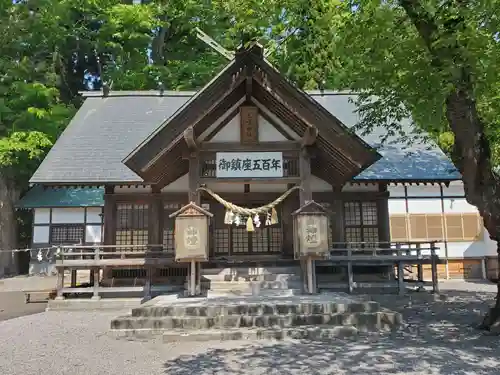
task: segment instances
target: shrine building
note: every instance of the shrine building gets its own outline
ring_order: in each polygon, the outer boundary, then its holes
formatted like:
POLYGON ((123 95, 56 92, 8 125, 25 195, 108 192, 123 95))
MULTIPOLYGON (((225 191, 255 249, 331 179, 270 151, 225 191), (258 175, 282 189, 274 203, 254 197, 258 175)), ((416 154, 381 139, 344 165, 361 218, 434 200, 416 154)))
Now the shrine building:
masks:
MULTIPOLYGON (((356 94, 299 90, 265 60, 261 46, 255 45, 236 54, 234 59, 202 89, 196 92, 148 91, 94 91, 82 93, 86 100, 30 180, 32 187, 18 204, 18 208, 34 210, 32 249, 31 264, 31 273, 53 272, 56 264, 55 246, 68 245, 80 253, 102 244, 101 251, 127 249, 127 254, 107 263, 76 267, 72 271, 87 269, 97 271, 91 279, 103 285, 120 285, 150 278, 153 284, 165 284, 177 277, 186 278, 191 263, 176 262, 175 218, 171 215, 191 202, 209 215, 207 258, 197 264, 197 279, 213 270, 235 267, 304 267, 297 255, 293 213, 312 200, 323 208, 329 219, 328 241, 332 251, 354 249, 370 254, 371 249, 389 249, 433 242, 442 264, 438 265, 439 277, 485 278, 488 272, 488 257, 495 256, 496 245, 490 239, 475 208, 465 202, 460 174, 436 144, 416 141, 409 147, 391 138, 381 145, 386 128, 374 128, 369 135, 358 134, 350 129, 360 121, 356 105, 356 94), (162 254, 148 264, 148 251, 162 254)), ((314 260, 314 283, 319 287, 328 274, 343 274, 341 265, 326 257, 314 260)), ((391 272, 365 263, 354 264, 354 280, 391 279, 391 272)), ((410 120, 401 125, 411 134, 410 120)))

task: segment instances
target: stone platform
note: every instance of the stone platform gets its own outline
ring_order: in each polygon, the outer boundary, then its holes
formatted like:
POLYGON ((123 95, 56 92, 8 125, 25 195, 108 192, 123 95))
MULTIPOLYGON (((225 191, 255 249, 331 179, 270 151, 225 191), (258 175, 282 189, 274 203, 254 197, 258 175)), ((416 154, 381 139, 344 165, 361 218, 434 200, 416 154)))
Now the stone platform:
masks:
POLYGON ((402 319, 399 313, 382 310, 377 302, 370 301, 366 302, 343 293, 329 293, 311 296, 270 297, 208 298, 178 298, 174 296, 160 296, 132 310, 132 315, 114 318, 111 323, 111 332, 114 336, 141 339, 161 336, 165 342, 180 341, 227 340, 245 339, 326 338, 351 336, 361 332, 396 330, 401 326, 402 319))

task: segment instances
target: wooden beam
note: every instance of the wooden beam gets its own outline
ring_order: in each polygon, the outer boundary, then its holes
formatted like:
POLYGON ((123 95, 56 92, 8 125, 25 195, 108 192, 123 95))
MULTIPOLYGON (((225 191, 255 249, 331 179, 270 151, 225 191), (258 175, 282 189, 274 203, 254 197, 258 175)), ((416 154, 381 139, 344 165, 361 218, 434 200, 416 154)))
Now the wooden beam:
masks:
POLYGON ((312 146, 316 141, 319 133, 317 128, 313 126, 308 126, 305 131, 302 137, 301 143, 302 147, 312 146))
POLYGON ((189 126, 183 133, 183 136, 186 143, 188 147, 191 152, 194 152, 199 149, 195 138, 194 130, 193 126, 189 126))
POLYGON ((232 142, 223 142, 203 143, 200 147, 200 151, 209 151, 214 152, 223 151, 227 152, 228 151, 276 151, 299 151, 301 146, 300 142, 290 141, 285 141, 283 142, 261 142, 257 144, 243 144, 232 142))
POLYGON ((265 178, 218 178, 210 177, 208 178, 200 178, 201 183, 205 184, 216 183, 227 183, 250 184, 254 183, 265 184, 297 184, 301 181, 299 177, 287 177, 265 178))

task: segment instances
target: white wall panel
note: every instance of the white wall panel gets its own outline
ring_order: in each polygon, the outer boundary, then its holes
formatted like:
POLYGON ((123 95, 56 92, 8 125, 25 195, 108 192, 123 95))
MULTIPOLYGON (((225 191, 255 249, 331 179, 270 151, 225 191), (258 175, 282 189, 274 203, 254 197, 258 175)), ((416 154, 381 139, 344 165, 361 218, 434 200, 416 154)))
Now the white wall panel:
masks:
POLYGON ((88 207, 86 211, 87 213, 86 222, 89 223, 98 223, 98 224, 102 222, 102 219, 100 215, 102 214, 102 208, 100 207, 88 207))
POLYGON ((266 120, 266 119, 259 115, 258 120, 259 127, 258 132, 259 142, 275 142, 288 141, 288 139, 276 129, 277 128, 266 120))
POLYGON ((50 223, 50 208, 37 208, 35 209, 34 210, 34 223, 37 224, 46 224, 50 223))
POLYGON ((407 186, 407 189, 408 197, 440 197, 440 189, 439 185, 409 185, 411 186, 407 186))
POLYGON ((448 213, 474 213, 478 212, 476 207, 469 204, 465 199, 466 198, 460 198, 452 199, 447 198, 445 199, 444 200, 444 211, 448 213))
POLYGON ((84 223, 84 208, 53 208, 52 211, 52 224, 67 224, 84 223))
POLYGON ((390 199, 388 200, 389 214, 405 214, 406 212, 406 203, 404 199, 390 199))
POLYGON ((49 226, 34 226, 33 229, 33 243, 47 243, 49 242, 50 230, 49 226))
POLYGON ((164 192, 183 192, 187 193, 189 189, 189 178, 187 173, 163 188, 161 191, 164 192))
POLYGON ((240 142, 240 135, 241 131, 240 126, 240 117, 239 113, 234 117, 218 132, 215 135, 208 143, 215 142, 240 142))
POLYGON ((408 209, 409 213, 414 214, 432 213, 433 214, 438 213, 442 213, 441 201, 440 198, 430 198, 428 199, 408 199, 408 209))
POLYGON ((393 185, 388 186, 388 188, 390 195, 390 197, 404 197, 405 195, 405 193, 404 186, 399 185, 395 186, 393 185))

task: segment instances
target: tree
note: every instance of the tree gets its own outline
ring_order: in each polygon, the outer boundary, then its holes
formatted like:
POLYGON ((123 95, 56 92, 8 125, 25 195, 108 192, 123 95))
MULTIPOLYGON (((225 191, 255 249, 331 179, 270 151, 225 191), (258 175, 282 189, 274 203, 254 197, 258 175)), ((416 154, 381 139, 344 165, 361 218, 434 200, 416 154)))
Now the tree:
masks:
MULTIPOLYGON (((52 63, 44 49, 50 47, 42 39, 43 29, 36 17, 32 17, 27 6, 23 4, 15 5, 11 2, 2 0, 0 4, 0 210, 0 249, 7 250, 17 248, 17 223, 14 205, 34 169, 54 142, 73 112, 73 108, 59 102, 59 93, 56 87, 56 75, 52 67, 52 63), (30 30, 34 38, 28 39, 25 30, 30 30)), ((7 273, 16 272, 15 258, 9 253, 1 252, 0 257, 0 277, 7 273)))
MULTIPOLYGON (((241 9, 236 14, 238 21, 234 27, 252 31, 264 40, 279 40, 278 35, 288 35, 271 57, 275 65, 299 86, 308 89, 326 88, 342 90, 354 90, 360 93, 360 111, 364 116, 359 126, 366 131, 379 126, 387 127, 387 135, 399 135, 410 143, 414 138, 405 134, 396 120, 410 116, 420 130, 426 130, 450 156, 462 174, 467 201, 478 208, 489 234, 497 242, 500 255, 500 137, 500 71, 497 66, 500 59, 500 4, 499 0, 483 1, 443 0, 323 0, 312 2, 301 0, 292 0, 266 3, 266 13, 281 16, 267 31, 259 33, 252 25, 252 14, 247 14, 246 9, 259 9, 259 2, 248 0, 243 4, 239 2, 226 2, 225 7, 241 9)), ((489 328, 500 316, 500 284, 497 302, 482 326, 489 328)))
MULTIPOLYGON (((361 90, 361 112, 366 116, 360 125, 366 128, 388 124, 388 133, 397 134, 402 130, 391 120, 410 115, 418 126, 434 135, 444 149, 452 145, 452 159, 462 174, 467 202, 477 207, 484 220, 484 224, 490 235, 497 242, 500 255, 500 178, 498 172, 500 157, 500 115, 499 111, 500 73, 497 63, 500 57, 499 33, 500 19, 500 5, 499 1, 421 0, 400 0, 389 1, 369 0, 349 1, 323 0, 310 5, 297 0, 289 9, 289 25, 295 25, 299 30, 286 46, 287 52, 277 58, 278 63, 299 84, 310 87, 324 81, 327 87, 361 90), (374 94, 379 97, 375 102, 367 100, 374 94)), ((500 285, 497 301, 483 325, 487 329, 498 320, 500 311, 500 285)))

